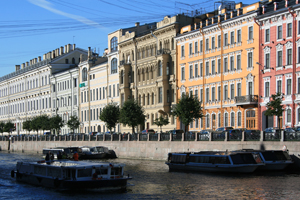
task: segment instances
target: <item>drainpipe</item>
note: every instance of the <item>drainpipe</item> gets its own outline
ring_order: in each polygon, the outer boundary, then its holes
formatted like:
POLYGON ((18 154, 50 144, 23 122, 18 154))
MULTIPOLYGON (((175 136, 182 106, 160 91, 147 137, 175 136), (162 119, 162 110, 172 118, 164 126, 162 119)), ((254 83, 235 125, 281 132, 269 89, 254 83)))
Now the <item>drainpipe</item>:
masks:
MULTIPOLYGON (((262 118, 261 107, 259 101, 260 94, 262 94, 262 87, 261 82, 262 76, 261 71, 263 67, 263 65, 261 65, 261 64, 263 60, 262 61, 262 56, 259 56, 259 62, 260 64, 258 66, 259 70, 258 68, 258 83, 259 87, 258 96, 258 121, 259 125, 258 127, 261 131, 262 129, 262 118)), ((262 41, 262 31, 260 29, 260 25, 257 20, 258 19, 254 18, 254 22, 258 25, 259 29, 259 55, 263 55, 261 54, 262 52, 262 45, 261 47, 262 41)))
POLYGON ((292 11, 292 7, 289 7, 288 10, 291 15, 292 15, 293 19, 293 34, 292 38, 293 50, 293 59, 292 63, 293 67, 293 80, 292 103, 292 122, 291 127, 292 127, 296 124, 295 115, 295 103, 296 85, 296 39, 297 35, 296 32, 296 28, 295 28, 297 24, 296 23, 295 17, 297 17, 297 15, 293 9, 292 11))
POLYGON ((221 113, 220 120, 221 121, 220 126, 222 127, 223 122, 222 118, 223 118, 224 111, 223 110, 223 82, 224 78, 223 71, 223 29, 220 22, 219 21, 217 25, 220 30, 221 34, 221 46, 220 44, 221 48, 221 73, 220 71, 221 79, 221 90, 220 105, 220 109, 221 113))

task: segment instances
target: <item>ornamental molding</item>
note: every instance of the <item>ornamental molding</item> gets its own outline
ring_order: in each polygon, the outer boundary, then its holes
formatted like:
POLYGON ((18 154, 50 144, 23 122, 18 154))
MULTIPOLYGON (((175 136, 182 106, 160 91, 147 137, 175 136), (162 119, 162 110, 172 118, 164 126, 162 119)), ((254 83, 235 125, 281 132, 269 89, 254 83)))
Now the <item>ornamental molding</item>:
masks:
POLYGON ((285 45, 287 46, 285 47, 289 49, 292 48, 293 45, 291 41, 288 41, 285 45))
POLYGON ((268 46, 267 46, 263 49, 265 54, 270 53, 271 48, 268 46))
POLYGON ((276 45, 276 50, 279 51, 283 49, 283 45, 280 43, 276 45))

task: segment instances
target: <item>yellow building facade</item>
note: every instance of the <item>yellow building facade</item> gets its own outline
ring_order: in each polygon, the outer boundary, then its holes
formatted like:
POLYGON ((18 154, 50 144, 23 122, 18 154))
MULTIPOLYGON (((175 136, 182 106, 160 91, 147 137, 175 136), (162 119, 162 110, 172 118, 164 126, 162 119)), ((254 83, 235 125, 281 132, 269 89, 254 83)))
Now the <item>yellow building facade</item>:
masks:
MULTIPOLYGON (((257 118, 258 114, 259 74, 259 67, 257 64, 259 57, 259 27, 256 23, 255 19, 257 15, 256 9, 259 9, 259 2, 254 4, 245 6, 241 3, 236 4, 230 7, 220 7, 218 11, 201 15, 202 22, 181 28, 181 34, 176 37, 177 55, 177 78, 178 82, 177 93, 178 100, 183 93, 196 96, 201 101, 204 117, 196 120, 188 126, 190 131, 196 131, 204 129, 211 129, 215 130, 220 127, 226 127, 256 129, 258 128, 257 118)), ((184 125, 178 119, 177 128, 184 129, 184 125)))

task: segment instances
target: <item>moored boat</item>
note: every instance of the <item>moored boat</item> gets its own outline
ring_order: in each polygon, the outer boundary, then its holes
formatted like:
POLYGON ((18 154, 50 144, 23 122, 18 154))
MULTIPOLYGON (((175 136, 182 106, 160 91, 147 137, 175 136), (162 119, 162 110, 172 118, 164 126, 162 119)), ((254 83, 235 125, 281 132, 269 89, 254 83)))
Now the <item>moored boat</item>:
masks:
POLYGON ((71 161, 65 160, 63 161, 57 161, 47 162, 43 161, 31 162, 18 162, 16 166, 16 170, 11 171, 11 176, 16 178, 17 181, 19 181, 41 186, 56 188, 61 189, 72 189, 76 190, 85 189, 94 189, 98 188, 103 189, 126 189, 127 181, 132 178, 128 176, 124 176, 124 164, 99 163, 78 161, 71 161))
POLYGON ((232 152, 226 152, 204 151, 199 152, 194 152, 173 153, 169 153, 168 157, 168 161, 166 163, 169 167, 169 171, 186 171, 219 172, 246 173, 250 173, 256 170, 260 166, 264 164, 260 163, 257 163, 254 159, 252 154, 247 152, 242 152, 238 153, 232 152))
POLYGON ((248 152, 253 154, 255 160, 259 163, 263 163, 265 164, 261 166, 257 169, 262 170, 274 171, 279 170, 284 170, 288 165, 293 164, 293 162, 290 156, 287 151, 279 150, 261 150, 245 149, 241 149, 243 150, 238 150, 234 152, 248 152))

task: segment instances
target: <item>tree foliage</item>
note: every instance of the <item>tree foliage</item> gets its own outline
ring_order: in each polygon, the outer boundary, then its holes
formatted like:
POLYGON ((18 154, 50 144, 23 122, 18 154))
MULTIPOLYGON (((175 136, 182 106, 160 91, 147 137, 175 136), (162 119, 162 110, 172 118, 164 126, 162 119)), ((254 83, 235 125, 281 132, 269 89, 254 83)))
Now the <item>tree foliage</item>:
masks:
POLYGON ((265 113, 266 116, 277 116, 277 121, 280 129, 279 120, 281 115, 282 116, 283 111, 284 111, 282 103, 282 94, 278 92, 277 94, 272 94, 271 96, 271 100, 266 104, 267 108, 266 112, 265 113))
POLYGON ((138 102, 134 100, 130 99, 126 101, 125 101, 120 111, 120 116, 119 120, 122 124, 127 125, 132 127, 132 133, 135 133, 134 128, 138 125, 143 124, 145 121, 145 117, 146 117, 144 113, 145 112, 142 106, 138 104, 138 102))
POLYGON ((44 133, 44 130, 51 130, 50 123, 50 119, 48 115, 41 115, 37 117, 39 122, 41 126, 41 131, 42 129, 44 133))
POLYGON ((162 133, 162 126, 169 124, 169 120, 167 116, 166 118, 162 116, 160 116, 160 117, 155 119, 153 123, 159 127, 160 127, 162 133))
POLYGON ((107 127, 110 131, 110 133, 115 126, 118 121, 120 116, 120 111, 119 106, 114 103, 110 103, 104 107, 100 115, 100 120, 104 121, 107 127))
POLYGON ((201 108, 201 103, 198 99, 198 98, 193 96, 182 94, 182 96, 181 98, 173 110, 173 115, 177 116, 185 126, 185 130, 188 131, 188 125, 196 119, 202 118, 203 117, 202 106, 201 108))
POLYGON ((9 132, 9 133, 15 130, 15 126, 11 121, 7 121, 9 122, 5 123, 4 128, 4 132, 9 132))
POLYGON ((2 133, 2 137, 3 135, 5 124, 2 120, 0 123, 0 133, 2 133))
POLYGON ((57 136, 59 132, 59 129, 64 126, 64 123, 62 119, 59 115, 57 115, 50 118, 50 125, 51 129, 52 129, 56 130, 57 136))
POLYGON ((80 125, 80 122, 77 116, 71 116, 68 122, 67 121, 67 125, 71 130, 72 128, 73 133, 76 133, 74 132, 76 128, 77 129, 78 129, 80 125))
POLYGON ((31 122, 33 120, 29 119, 26 119, 23 123, 23 129, 27 130, 27 132, 28 130, 30 135, 30 133, 31 129, 32 131, 31 122))

